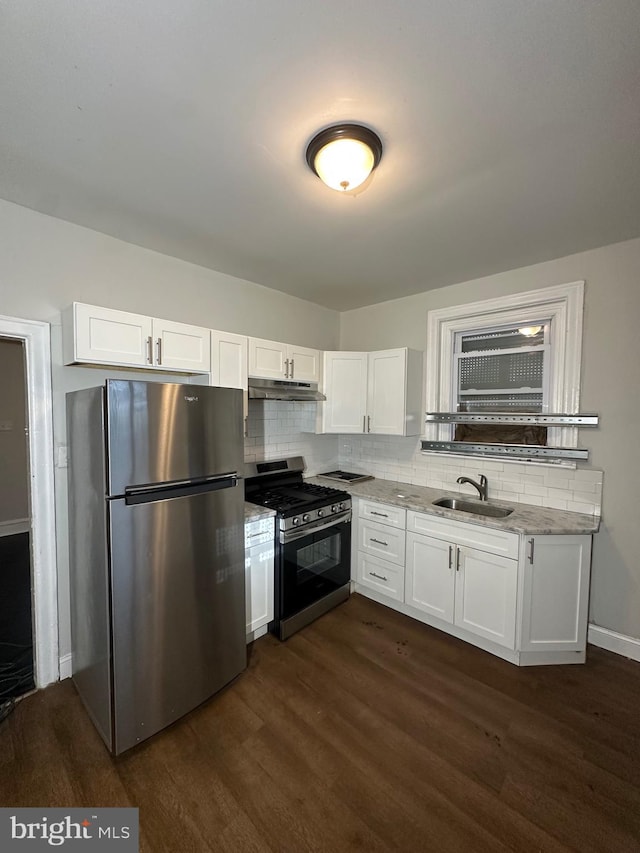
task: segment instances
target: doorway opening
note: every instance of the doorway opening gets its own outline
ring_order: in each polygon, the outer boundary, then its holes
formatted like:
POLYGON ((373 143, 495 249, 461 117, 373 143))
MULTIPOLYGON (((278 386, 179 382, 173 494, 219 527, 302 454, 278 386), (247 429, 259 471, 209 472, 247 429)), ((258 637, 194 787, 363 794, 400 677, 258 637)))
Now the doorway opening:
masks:
POLYGON ((32 575, 30 537, 29 483, 27 431, 26 380, 23 340, 0 337, 0 718, 10 706, 12 701, 35 688, 32 620, 33 616, 31 580, 32 575))
POLYGON ((19 319, 0 315, 0 719, 10 712, 16 699, 35 687, 44 687, 59 679, 57 584, 51 374, 50 325, 43 322, 19 319))

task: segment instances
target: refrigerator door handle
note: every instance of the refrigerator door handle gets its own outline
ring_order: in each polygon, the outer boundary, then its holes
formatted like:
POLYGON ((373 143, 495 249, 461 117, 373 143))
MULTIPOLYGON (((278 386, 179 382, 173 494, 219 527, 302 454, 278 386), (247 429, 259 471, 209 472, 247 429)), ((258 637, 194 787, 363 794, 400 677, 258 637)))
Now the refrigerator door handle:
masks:
POLYGON ((238 486, 239 476, 236 471, 221 475, 216 475, 199 478, 181 480, 158 484, 149 484, 126 488, 124 497, 126 506, 193 495, 234 487, 238 486))

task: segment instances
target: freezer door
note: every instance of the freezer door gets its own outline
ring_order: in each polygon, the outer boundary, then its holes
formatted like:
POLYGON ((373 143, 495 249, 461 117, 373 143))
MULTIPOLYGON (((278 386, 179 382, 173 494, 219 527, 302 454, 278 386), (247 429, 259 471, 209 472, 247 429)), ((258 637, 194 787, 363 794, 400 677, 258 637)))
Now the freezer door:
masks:
POLYGON ((128 503, 121 499, 109 501, 111 566, 114 739, 114 754, 118 754, 154 734, 200 704, 241 672, 246 667, 243 504, 242 484, 230 477, 228 487, 175 498, 128 503))
POLYGON ((243 470, 243 392, 236 389, 125 380, 106 380, 106 425, 107 433, 108 495, 122 496, 128 486, 195 479, 212 474, 243 470))

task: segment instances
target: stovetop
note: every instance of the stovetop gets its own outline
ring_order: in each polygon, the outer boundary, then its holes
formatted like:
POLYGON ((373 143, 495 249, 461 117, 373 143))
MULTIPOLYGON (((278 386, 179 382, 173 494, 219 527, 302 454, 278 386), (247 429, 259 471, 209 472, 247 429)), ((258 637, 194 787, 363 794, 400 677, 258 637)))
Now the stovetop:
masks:
POLYGON ((285 459, 245 464, 245 501, 272 509, 276 512, 278 530, 282 533, 307 527, 316 529, 320 524, 326 526, 332 518, 350 520, 351 500, 349 493, 344 490, 305 482, 302 475, 305 467, 303 457, 292 457, 285 459))
POLYGON ((345 491, 338 489, 306 483, 303 481, 297 484, 272 487, 265 486, 264 490, 259 490, 247 496, 249 501, 274 510, 279 516, 288 517, 297 513, 324 507, 336 502, 344 501, 349 496, 345 491))

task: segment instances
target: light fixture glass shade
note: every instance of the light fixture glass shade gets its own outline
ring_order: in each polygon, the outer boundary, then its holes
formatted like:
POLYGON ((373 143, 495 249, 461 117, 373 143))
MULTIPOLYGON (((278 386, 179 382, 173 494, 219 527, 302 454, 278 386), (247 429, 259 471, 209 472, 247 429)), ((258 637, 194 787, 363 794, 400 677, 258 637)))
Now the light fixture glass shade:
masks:
POLYGON ((518 332, 524 336, 533 337, 535 336, 541 331, 542 327, 541 325, 522 327, 518 329, 518 332))
POLYGON ((333 189, 345 191, 354 189, 360 185, 367 179, 373 168, 374 156, 370 147, 363 142, 354 139, 342 138, 329 143, 320 149, 314 160, 315 170, 323 182, 333 189))
POLYGON ((329 187, 339 191, 351 191, 364 183, 380 161, 382 154, 382 142, 374 131, 361 125, 350 124, 334 125, 319 132, 310 142, 306 151, 306 161, 313 172, 329 187))

